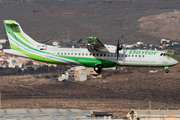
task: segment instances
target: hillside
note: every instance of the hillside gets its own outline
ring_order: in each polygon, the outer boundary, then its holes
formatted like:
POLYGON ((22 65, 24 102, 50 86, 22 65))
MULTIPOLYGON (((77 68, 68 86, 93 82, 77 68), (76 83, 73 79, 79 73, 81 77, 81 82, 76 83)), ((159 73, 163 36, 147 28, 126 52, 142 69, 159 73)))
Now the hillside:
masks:
MULTIPOLYGON (((148 33, 140 32, 139 27, 138 28, 139 23, 137 20, 144 16, 154 15, 157 14, 169 12, 175 9, 179 9, 180 2, 176 0, 167 1, 169 0, 148 0, 144 1, 134 0, 115 0, 111 1, 103 0, 62 0, 52 0, 15 0, 4 0, 0 5, 0 15, 1 13, 0 21, 7 19, 13 19, 19 22, 25 32, 33 38, 39 41, 46 40, 53 37, 53 41, 60 41, 67 38, 67 29, 69 32, 69 39, 76 40, 82 39, 85 40, 85 38, 91 36, 95 36, 99 38, 103 43, 112 44, 117 44, 117 38, 124 34, 124 41, 127 43, 134 43, 140 40, 147 43, 159 43, 160 38, 153 35, 149 35, 148 33)), ((0 24, 0 38, 6 38, 3 24, 0 24)))
POLYGON ((149 33, 151 35, 158 36, 158 37, 170 39, 175 40, 180 40, 180 33, 179 35, 180 27, 180 11, 174 11, 172 12, 164 13, 156 15, 147 16, 143 17, 138 20, 140 23, 139 28, 140 26, 140 31, 147 33, 149 33))

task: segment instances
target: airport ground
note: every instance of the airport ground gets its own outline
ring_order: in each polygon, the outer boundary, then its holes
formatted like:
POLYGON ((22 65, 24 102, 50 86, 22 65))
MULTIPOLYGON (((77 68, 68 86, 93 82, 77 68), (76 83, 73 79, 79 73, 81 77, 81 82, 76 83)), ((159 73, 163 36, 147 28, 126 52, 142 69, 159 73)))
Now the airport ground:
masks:
POLYGON ((145 109, 149 108, 149 101, 151 101, 151 109, 180 109, 179 99, 180 100, 179 90, 180 92, 180 81, 179 77, 180 69, 180 65, 179 65, 170 68, 170 73, 167 74, 162 71, 164 69, 158 68, 159 72, 154 74, 143 72, 147 68, 140 68, 133 70, 132 68, 131 72, 127 73, 111 74, 111 76, 108 76, 103 79, 92 79, 87 81, 81 82, 60 82, 55 79, 45 79, 43 74, 34 75, 14 76, 4 76, 0 77, 0 88, 2 96, 1 107, 4 109, 8 108, 9 109, 27 108, 31 109, 36 108, 44 108, 73 109, 96 110, 104 110, 109 112, 116 116, 124 117, 130 109, 145 109))

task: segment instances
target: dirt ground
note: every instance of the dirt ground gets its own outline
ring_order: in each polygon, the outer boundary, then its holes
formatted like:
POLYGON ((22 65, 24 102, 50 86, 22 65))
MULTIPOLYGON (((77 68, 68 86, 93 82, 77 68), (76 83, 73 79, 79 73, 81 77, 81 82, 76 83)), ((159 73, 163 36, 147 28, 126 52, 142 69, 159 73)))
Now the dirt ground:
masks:
POLYGON ((179 99, 180 101, 179 89, 180 91, 180 81, 179 77, 180 69, 180 65, 179 65, 170 68, 170 73, 166 74, 163 71, 163 69, 159 69, 158 68, 159 72, 155 74, 136 72, 139 70, 134 70, 130 73, 114 74, 103 79, 92 79, 87 81, 81 82, 70 82, 66 81, 62 82, 58 81, 55 79, 45 79, 43 74, 35 75, 11 76, 4 76, 0 77, 0 88, 2 97, 1 106, 4 109, 9 109, 26 108, 30 109, 39 108, 75 109, 92 110, 101 110, 108 111, 115 116, 123 117, 127 114, 130 109, 145 109, 149 108, 149 101, 151 101, 152 109, 180 109, 179 99))

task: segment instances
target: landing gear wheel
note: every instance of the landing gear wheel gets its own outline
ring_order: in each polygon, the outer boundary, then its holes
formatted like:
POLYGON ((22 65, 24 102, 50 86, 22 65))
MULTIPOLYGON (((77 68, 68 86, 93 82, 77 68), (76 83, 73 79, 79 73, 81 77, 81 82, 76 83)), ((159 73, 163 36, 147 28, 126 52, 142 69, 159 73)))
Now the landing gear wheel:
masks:
POLYGON ((101 64, 99 64, 94 67, 94 71, 99 74, 101 73, 102 67, 104 65, 101 64))
POLYGON ((169 70, 167 69, 165 69, 165 73, 169 73, 169 70))

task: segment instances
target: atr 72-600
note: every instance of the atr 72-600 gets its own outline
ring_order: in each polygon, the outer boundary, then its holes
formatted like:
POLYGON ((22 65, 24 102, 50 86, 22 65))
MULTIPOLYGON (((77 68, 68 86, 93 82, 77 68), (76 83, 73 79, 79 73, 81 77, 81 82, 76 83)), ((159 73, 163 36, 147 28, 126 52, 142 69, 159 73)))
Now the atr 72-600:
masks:
POLYGON ((90 67, 93 67, 95 71, 99 74, 101 73, 102 68, 105 68, 117 66, 123 66, 146 67, 164 67, 166 73, 170 72, 169 71, 168 68, 177 64, 179 64, 177 60, 169 56, 166 52, 162 51, 154 50, 132 50, 122 49, 122 45, 123 44, 119 45, 119 40, 117 46, 103 44, 95 37, 88 37, 87 39, 87 43, 86 48, 64 48, 52 46, 36 42, 23 31, 20 25, 20 24, 13 20, 4 20, 4 24, 11 49, 3 49, 3 52, 8 54, 12 54, 18 56, 29 58, 47 63, 58 64, 78 65, 90 67))

